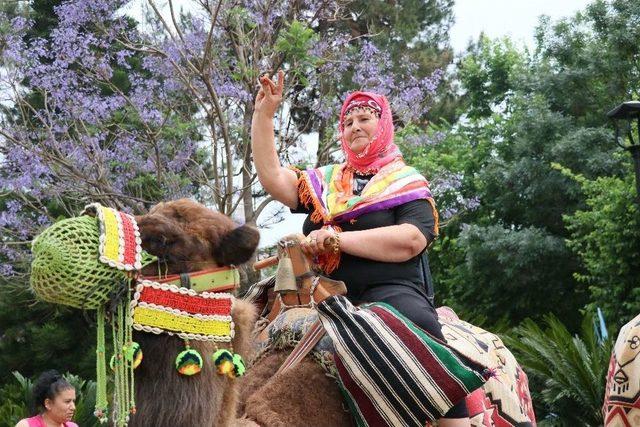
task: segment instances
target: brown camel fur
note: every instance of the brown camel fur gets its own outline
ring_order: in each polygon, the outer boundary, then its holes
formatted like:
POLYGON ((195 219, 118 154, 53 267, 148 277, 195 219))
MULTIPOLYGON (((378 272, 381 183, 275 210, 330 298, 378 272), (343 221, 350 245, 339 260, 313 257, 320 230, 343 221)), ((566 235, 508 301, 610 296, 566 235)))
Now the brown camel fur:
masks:
POLYGON ((288 355, 288 351, 280 350, 271 353, 250 369, 241 384, 241 400, 246 405, 242 408, 246 416, 255 421, 261 426, 276 427, 304 427, 308 426, 329 427, 350 426, 354 425, 352 418, 344 404, 338 387, 334 379, 328 377, 319 365, 309 357, 305 358, 296 366, 273 377, 273 375, 288 355))
MULTIPOLYGON (((143 363, 135 370, 135 381, 137 412, 131 419, 130 426, 176 427, 181 426, 226 426, 232 424, 238 402, 238 381, 217 374, 211 358, 214 351, 213 343, 192 341, 191 346, 201 354, 204 362, 202 372, 190 377, 179 375, 174 366, 175 357, 185 348, 183 340, 166 334, 158 335, 134 332, 134 340, 139 343, 143 351, 143 363)), ((259 232, 250 226, 237 226, 227 217, 188 199, 182 199, 156 205, 145 215, 136 217, 141 235, 143 248, 159 258, 159 263, 150 265, 143 271, 143 275, 157 275, 159 270, 167 274, 177 274, 233 264, 237 265, 247 262, 253 254, 259 242, 259 232)), ((235 300, 232 316, 235 326, 235 336, 232 343, 234 351, 241 354, 246 360, 249 356, 251 331, 256 320, 256 312, 253 306, 241 300, 235 300)), ((230 347, 220 343, 219 348, 230 347)))

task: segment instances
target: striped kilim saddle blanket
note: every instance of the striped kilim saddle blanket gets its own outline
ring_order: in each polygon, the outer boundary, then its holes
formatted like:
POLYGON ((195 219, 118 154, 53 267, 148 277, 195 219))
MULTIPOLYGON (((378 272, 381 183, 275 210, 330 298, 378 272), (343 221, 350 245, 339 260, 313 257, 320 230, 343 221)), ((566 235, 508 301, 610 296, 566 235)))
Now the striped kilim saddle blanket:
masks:
POLYGON ((486 367, 460 357, 446 345, 428 335, 388 304, 376 303, 356 308, 343 296, 333 296, 318 305, 319 316, 325 329, 332 340, 336 351, 335 359, 342 390, 358 425, 383 426, 424 426, 426 422, 438 419, 467 395, 484 384, 489 371, 486 367))

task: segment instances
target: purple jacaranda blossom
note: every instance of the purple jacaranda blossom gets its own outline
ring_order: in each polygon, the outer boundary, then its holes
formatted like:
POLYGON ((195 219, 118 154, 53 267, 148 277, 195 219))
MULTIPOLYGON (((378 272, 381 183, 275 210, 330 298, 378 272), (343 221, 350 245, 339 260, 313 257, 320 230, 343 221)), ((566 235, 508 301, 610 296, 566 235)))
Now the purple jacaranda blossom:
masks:
POLYGON ((10 277, 14 274, 14 270, 12 265, 8 263, 0 263, 0 276, 6 277, 10 277))
POLYGON ((443 171, 439 171, 430 181, 430 187, 439 207, 440 214, 442 219, 446 220, 460 213, 467 211, 472 211, 478 208, 481 202, 477 195, 466 195, 463 191, 464 175, 461 173, 456 173, 443 171))
POLYGON ((12 224, 16 222, 18 217, 18 212, 22 206, 15 200, 10 200, 6 202, 4 210, 0 211, 0 227, 5 227, 12 224))
MULTIPOLYGON (((1 36, 6 45, 0 54, 6 72, 2 73, 2 87, 15 88, 13 103, 22 111, 30 115, 3 116, 0 150, 0 188, 4 194, 15 193, 38 201, 18 210, 17 199, 9 199, 0 215, 3 237, 0 241, 0 253, 3 258, 16 259, 25 249, 17 251, 2 244, 6 239, 31 239, 49 220, 45 205, 50 200, 77 201, 68 211, 75 212, 93 193, 126 194, 131 182, 142 174, 155 172, 159 165, 152 169, 144 169, 148 159, 157 147, 156 157, 167 164, 179 150, 182 170, 193 164, 183 158, 193 152, 191 144, 185 150, 181 149, 182 137, 174 134, 174 139, 155 144, 164 127, 170 127, 175 121, 189 120, 189 116, 172 114, 163 103, 169 91, 178 91, 181 87, 164 84, 163 76, 133 70, 127 59, 137 55, 118 41, 141 40, 136 31, 118 9, 124 2, 108 2, 101 0, 66 1, 55 9, 59 23, 46 38, 24 38, 29 22, 21 18, 13 19, 10 33, 1 36), (116 68, 129 70, 126 81, 120 80, 121 87, 112 82, 116 68), (22 96, 29 93, 39 94, 40 103, 33 106, 22 96)), ((168 199, 177 194, 185 194, 182 188, 191 184, 175 178, 171 185, 161 189, 168 199)), ((124 198, 121 208, 132 209, 125 202, 131 198, 124 198)))
POLYGON ((480 201, 479 197, 475 196, 470 198, 465 199, 464 206, 467 210, 474 210, 480 207, 480 201))
POLYGON ((435 195, 440 195, 445 193, 449 191, 455 191, 459 190, 462 184, 463 176, 461 173, 444 173, 439 176, 431 181, 431 188, 435 195))
POLYGON ((133 54, 134 53, 126 49, 121 49, 116 52, 115 55, 117 65, 125 69, 129 69, 131 68, 128 62, 127 63, 127 58, 130 58, 133 54))

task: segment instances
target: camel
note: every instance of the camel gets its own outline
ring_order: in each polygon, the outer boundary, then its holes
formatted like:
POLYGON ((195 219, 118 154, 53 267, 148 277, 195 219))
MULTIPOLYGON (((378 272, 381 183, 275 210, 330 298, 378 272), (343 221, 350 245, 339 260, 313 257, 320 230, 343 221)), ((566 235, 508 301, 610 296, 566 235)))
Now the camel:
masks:
MULTIPOLYGON (((164 335, 158 336, 137 332, 133 338, 145 349, 144 361, 136 372, 136 397, 138 412, 129 425, 184 426, 188 425, 217 426, 237 425, 284 426, 353 426, 354 420, 342 397, 330 353, 331 345, 326 335, 312 352, 291 368, 274 375, 285 360, 305 327, 291 334, 274 347, 271 335, 288 336, 282 330, 290 331, 291 319, 307 326, 317 317, 312 308, 301 307, 279 313, 278 309, 273 310, 270 327, 263 318, 256 323, 257 311, 266 313, 264 306, 255 307, 255 302, 237 299, 233 315, 237 331, 232 346, 251 364, 245 376, 234 380, 214 374, 211 361, 208 357, 202 373, 188 378, 178 376, 172 365, 175 354, 184 347, 180 339, 164 335), (255 327, 252 337, 249 331, 255 327)), ((163 261, 169 274, 190 272, 207 267, 243 263, 249 260, 258 243, 258 231, 246 226, 237 227, 226 217, 190 200, 179 200, 156 205, 145 215, 136 218, 140 229, 143 248, 163 261)), ((491 343, 491 357, 510 369, 501 373, 467 398, 473 425, 536 425, 525 375, 511 354, 496 336, 459 320, 451 309, 439 308, 439 314, 443 321, 443 332, 449 341, 491 343)), ((303 280, 301 294, 289 293, 282 301, 292 304, 308 302, 311 277, 303 280)), ((311 270, 308 260, 293 248, 288 255, 299 258, 293 264, 296 275, 311 270)), ((341 293, 340 284, 323 278, 320 284, 334 293, 341 293)), ((195 343, 201 354, 210 354, 209 343, 195 343)), ((155 275, 158 266, 152 265, 143 270, 144 275, 155 275)))
MULTIPOLYGON (((204 360, 202 372, 192 376, 182 376, 176 372, 174 361, 178 353, 184 349, 184 341, 174 336, 134 331, 133 338, 143 350, 143 361, 135 371, 135 399, 138 411, 130 417, 129 426, 352 426, 354 421, 342 398, 331 356, 331 344, 326 336, 298 363, 286 370, 277 372, 306 328, 317 316, 312 308, 303 307, 309 299, 311 276, 301 280, 300 292, 290 292, 281 300, 288 304, 301 306, 281 312, 271 304, 267 305, 273 315, 267 320, 261 318, 256 322, 258 312, 264 315, 270 313, 263 303, 259 308, 251 298, 235 300, 232 316, 235 327, 233 350, 243 356, 249 367, 245 376, 234 379, 217 374, 211 358, 214 349, 212 343, 191 341, 191 346, 200 352, 204 360), (302 325, 297 330, 292 324, 302 325)), ((237 226, 227 217, 190 200, 184 199, 155 205, 147 214, 136 217, 143 249, 159 258, 158 262, 146 266, 141 272, 144 277, 172 274, 191 273, 208 268, 243 264, 251 258, 259 241, 258 231, 248 226, 237 226)), ((439 309, 444 322, 443 332, 449 341, 468 346, 491 344, 490 357, 511 368, 510 372, 499 372, 496 381, 490 381, 466 400, 470 409, 475 408, 475 425, 489 425, 482 421, 504 413, 504 402, 511 402, 508 415, 514 416, 505 425, 535 425, 525 376, 497 336, 455 319, 455 314, 439 309)), ((294 246, 289 255, 301 257, 293 265, 293 274, 298 275, 310 270, 308 262, 294 246)), ((340 293, 341 284, 322 278, 320 284, 331 292, 340 293)), ((294 281, 292 291, 299 287, 294 281)))

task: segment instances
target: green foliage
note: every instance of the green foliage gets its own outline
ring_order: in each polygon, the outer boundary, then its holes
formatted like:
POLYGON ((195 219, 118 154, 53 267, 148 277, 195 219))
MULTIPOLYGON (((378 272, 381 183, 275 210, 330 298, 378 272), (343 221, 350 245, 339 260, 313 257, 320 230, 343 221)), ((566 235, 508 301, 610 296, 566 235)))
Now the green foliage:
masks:
POLYGON ((525 320, 514 332, 512 336, 505 337, 505 342, 514 353, 518 361, 527 373, 532 383, 539 382, 544 383, 544 389, 533 394, 533 401, 539 405, 536 412, 542 424, 569 426, 583 425, 588 426, 602 425, 602 406, 607 369, 612 347, 612 341, 599 343, 596 335, 592 316, 587 315, 583 317, 580 335, 572 335, 567 328, 555 316, 546 316, 544 320, 544 329, 530 319, 525 320))
POLYGON ((618 103, 630 99, 637 99, 640 92, 640 74, 637 69, 636 59, 640 53, 640 46, 637 42, 637 23, 640 16, 640 3, 632 0, 597 0, 573 18, 551 23, 548 19, 542 20, 536 32, 537 41, 538 71, 532 75, 531 82, 538 91, 544 89, 554 109, 564 111, 577 118, 586 126, 601 125, 607 122, 604 113, 618 103))
POLYGON ((97 383, 92 380, 84 380, 79 376, 68 373, 65 376, 71 385, 73 385, 76 391, 76 409, 74 417, 74 421, 80 426, 98 427, 100 424, 94 414, 95 409, 96 391, 97 383))
POLYGON ((280 32, 279 36, 275 44, 275 51, 283 56, 283 60, 297 64, 291 69, 290 73, 305 87, 308 83, 308 79, 304 76, 310 67, 315 67, 321 63, 320 58, 310 54, 310 50, 319 38, 315 32, 304 23, 297 20, 293 20, 288 24, 286 29, 280 32))
POLYGON ((500 40, 492 40, 482 34, 479 40, 471 46, 466 55, 461 61, 458 76, 465 89, 468 96, 464 97, 464 107, 467 115, 473 119, 491 116, 496 108, 512 94, 518 83, 518 78, 524 70, 526 58, 516 49, 508 38, 500 40))
POLYGON ((465 316, 492 318, 492 323, 503 319, 512 325, 517 324, 527 317, 541 318, 544 313, 551 312, 564 319, 573 327, 578 326, 577 312, 586 302, 585 296, 580 291, 567 286, 571 281, 571 273, 575 267, 565 265, 570 254, 562 239, 533 227, 516 230, 495 225, 489 226, 472 225, 465 229, 457 239, 456 244, 464 254, 462 262, 449 271, 450 276, 441 281, 448 288, 446 294, 455 301, 465 316))
POLYGON ((7 384, 0 388, 0 422, 2 425, 13 426, 20 420, 31 415, 31 408, 33 408, 32 395, 32 380, 23 376, 18 372, 12 372, 15 381, 7 384))
POLYGON ((585 269, 574 273, 577 280, 588 285, 591 296, 590 308, 601 307, 612 330, 616 331, 624 324, 640 312, 640 278, 637 274, 640 270, 640 213, 633 176, 629 175, 624 179, 613 177, 601 177, 594 180, 590 180, 567 169, 557 166, 563 173, 579 183, 586 196, 586 208, 563 217, 571 234, 567 245, 578 255, 585 269))
MULTIPOLYGON (((639 47, 628 39, 640 16, 640 3, 620 0, 611 2, 597 1, 576 16, 555 22, 543 18, 537 31, 537 45, 533 53, 515 47, 508 39, 491 40, 483 36, 471 46, 460 61, 456 76, 460 81, 462 119, 451 125, 442 124, 431 131, 446 134, 440 142, 417 147, 403 144, 407 159, 431 180, 440 212, 444 214, 440 239, 430 252, 438 299, 468 316, 486 320, 488 328, 502 321, 514 325, 526 316, 538 319, 550 311, 571 329, 578 327, 578 308, 606 305, 606 317, 618 326, 637 310, 635 289, 638 283, 627 271, 638 271, 636 241, 628 198, 594 202, 579 182, 552 165, 557 163, 590 180, 610 176, 614 183, 633 176, 627 155, 616 147, 605 113, 617 103, 637 96, 640 76, 635 67, 639 47), (594 221, 602 221, 604 235, 594 233, 594 221), (454 187, 441 179, 453 174, 458 182, 454 187), (479 198, 476 207, 459 201, 479 198), (605 203, 608 208, 591 208, 605 203)), ((614 185, 609 200, 618 193, 614 185)))
POLYGON ((10 380, 12 371, 19 371, 27 376, 32 377, 47 369, 55 369, 63 373, 71 367, 80 375, 90 378, 95 375, 95 330, 83 316, 82 312, 37 301, 28 289, 28 285, 15 280, 10 283, 0 283, 0 323, 3 327, 0 343, 0 385, 10 380))
POLYGON ((286 55, 291 59, 295 58, 311 60, 313 56, 309 55, 309 50, 317 40, 317 36, 312 29, 308 27, 305 23, 297 20, 293 20, 287 25, 286 29, 279 34, 275 47, 277 52, 286 55))

